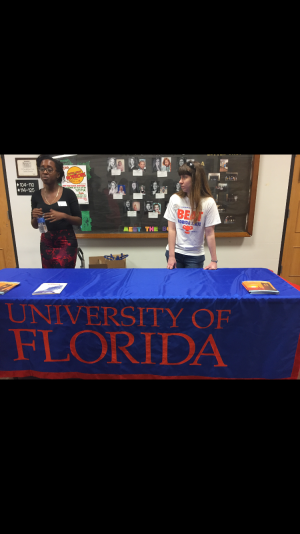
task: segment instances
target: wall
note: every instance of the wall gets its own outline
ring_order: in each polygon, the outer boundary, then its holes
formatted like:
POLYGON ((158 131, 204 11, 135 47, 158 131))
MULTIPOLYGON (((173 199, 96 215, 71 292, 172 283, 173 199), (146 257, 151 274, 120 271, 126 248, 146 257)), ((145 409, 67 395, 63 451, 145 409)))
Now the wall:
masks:
MULTIPOLYGON (((253 236, 246 238, 217 238, 217 254, 220 268, 251 267, 266 267, 277 273, 281 243, 291 162, 291 155, 261 155, 258 182, 253 232, 253 236)), ((40 234, 30 226, 30 196, 17 196, 15 181, 17 179, 15 158, 37 157, 39 154, 13 154, 4 156, 6 169, 18 258, 20 268, 41 268, 39 249, 40 234)), ((128 254, 127 263, 127 268, 166 268, 166 261, 164 255, 166 239, 121 239, 79 239, 79 246, 83 251, 87 268, 89 256, 94 256, 121 252, 128 254)), ((206 255, 208 265, 209 253, 207 246, 205 246, 206 255)), ((80 268, 80 260, 77 259, 76 267, 80 268)), ((39 180, 41 188, 43 183, 39 180)))

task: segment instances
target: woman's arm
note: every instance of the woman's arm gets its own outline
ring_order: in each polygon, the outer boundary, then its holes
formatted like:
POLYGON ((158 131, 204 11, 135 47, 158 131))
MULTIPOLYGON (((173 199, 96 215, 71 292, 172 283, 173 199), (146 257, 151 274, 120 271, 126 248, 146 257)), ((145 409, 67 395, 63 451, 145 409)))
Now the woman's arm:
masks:
POLYGON ((49 222, 56 222, 63 219, 67 220, 71 225, 81 226, 82 222, 81 211, 79 205, 78 200, 74 192, 70 190, 66 190, 64 193, 68 194, 67 199, 71 213, 70 215, 66 213, 55 211, 57 210, 50 209, 49 213, 45 214, 45 219, 49 220, 49 222))
POLYGON ((217 269, 217 263, 213 261, 212 260, 216 260, 217 261, 215 236, 214 227, 215 226, 205 227, 205 234, 208 247, 210 252, 211 258, 211 262, 210 263, 207 267, 204 267, 204 269, 215 270, 217 269))
POLYGON ((74 225, 81 226, 82 222, 82 218, 78 216, 75 216, 69 215, 65 213, 56 211, 52 209, 50 209, 50 211, 44 214, 44 216, 45 220, 49 220, 49 222, 56 222, 60 220, 64 219, 70 222, 71 225, 74 225))
POLYGON ((31 198, 31 209, 32 207, 31 216, 31 224, 34 229, 36 229, 38 228, 38 224, 37 219, 38 218, 43 216, 43 212, 42 208, 37 208, 37 202, 34 196, 34 194, 31 198))
POLYGON ((169 253, 169 257, 168 261, 167 268, 170 269, 176 268, 175 249, 176 235, 176 225, 173 221, 168 221, 168 237, 169 253))
POLYGON ((34 229, 37 229, 38 227, 38 222, 37 220, 38 218, 43 216, 43 212, 42 208, 36 208, 32 211, 31 224, 34 229))

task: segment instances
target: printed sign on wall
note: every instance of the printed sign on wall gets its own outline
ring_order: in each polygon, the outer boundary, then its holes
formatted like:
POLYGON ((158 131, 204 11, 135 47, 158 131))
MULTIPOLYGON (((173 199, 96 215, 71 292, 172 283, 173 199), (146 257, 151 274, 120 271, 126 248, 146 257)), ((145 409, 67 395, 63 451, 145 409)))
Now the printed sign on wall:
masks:
POLYGON ((77 197, 79 204, 89 204, 88 193, 87 178, 86 169, 86 165, 64 165, 63 167, 65 175, 62 181, 62 186, 73 190, 77 197))
POLYGON ((16 183, 17 195, 29 195, 31 196, 34 192, 39 190, 38 181, 39 180, 26 180, 22 179, 24 180, 16 180, 16 183))

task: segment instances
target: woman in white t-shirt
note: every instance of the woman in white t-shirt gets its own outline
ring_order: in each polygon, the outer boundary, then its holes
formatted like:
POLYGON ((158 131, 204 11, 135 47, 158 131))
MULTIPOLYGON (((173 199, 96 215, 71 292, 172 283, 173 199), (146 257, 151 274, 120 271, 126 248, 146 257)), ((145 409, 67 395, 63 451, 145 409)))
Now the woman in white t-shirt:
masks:
POLYGON ((211 257, 211 260, 208 266, 203 269, 217 270, 217 259, 214 226, 221 223, 219 213, 215 201, 212 196, 203 166, 197 161, 192 162, 190 161, 181 166, 178 171, 180 178, 179 182, 182 190, 172 195, 169 202, 164 216, 168 221, 168 244, 166 248, 167 269, 180 268, 203 268, 205 258, 204 251, 204 232, 211 257))

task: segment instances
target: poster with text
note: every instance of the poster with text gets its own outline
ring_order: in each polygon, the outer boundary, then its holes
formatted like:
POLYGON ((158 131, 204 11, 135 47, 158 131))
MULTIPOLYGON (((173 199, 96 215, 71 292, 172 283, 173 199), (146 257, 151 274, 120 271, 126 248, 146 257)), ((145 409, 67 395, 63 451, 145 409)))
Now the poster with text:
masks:
POLYGON ((64 172, 64 176, 62 180, 62 186, 73 190, 77 197, 79 204, 89 204, 87 178, 86 165, 63 165, 64 172))

